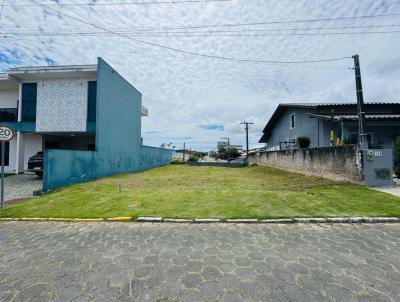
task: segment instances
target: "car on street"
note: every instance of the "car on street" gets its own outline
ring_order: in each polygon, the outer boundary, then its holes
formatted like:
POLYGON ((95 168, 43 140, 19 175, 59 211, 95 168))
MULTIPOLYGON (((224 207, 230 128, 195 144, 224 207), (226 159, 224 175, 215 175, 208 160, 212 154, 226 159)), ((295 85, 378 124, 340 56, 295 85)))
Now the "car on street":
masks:
POLYGON ((245 164, 247 161, 248 160, 244 157, 238 157, 240 158, 233 159, 228 162, 233 163, 245 164))
POLYGON ((28 171, 30 172, 34 172, 35 174, 36 175, 40 177, 40 178, 43 177, 43 152, 41 151, 39 152, 38 152, 33 156, 29 158, 28 163, 28 171))

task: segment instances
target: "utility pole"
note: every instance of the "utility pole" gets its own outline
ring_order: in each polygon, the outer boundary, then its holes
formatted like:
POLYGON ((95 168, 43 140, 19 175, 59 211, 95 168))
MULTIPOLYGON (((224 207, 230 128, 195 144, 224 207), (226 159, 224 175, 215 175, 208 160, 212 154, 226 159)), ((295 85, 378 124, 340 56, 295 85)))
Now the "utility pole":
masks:
POLYGON ((333 127, 334 117, 334 110, 332 109, 330 113, 330 146, 333 147, 334 145, 334 131, 333 127))
POLYGON ((354 62, 355 77, 356 85, 357 104, 358 116, 358 132, 359 138, 358 140, 360 149, 368 149, 367 135, 365 132, 365 115, 364 106, 363 93, 361 77, 361 73, 359 59, 359 55, 357 54, 353 56, 354 62))
POLYGON ((248 135, 249 125, 251 124, 255 124, 253 123, 252 123, 244 121, 244 122, 240 123, 244 125, 245 125, 246 135, 246 158, 248 161, 249 153, 249 140, 248 135))
POLYGON ((183 150, 183 163, 185 163, 185 152, 186 144, 184 141, 183 150))

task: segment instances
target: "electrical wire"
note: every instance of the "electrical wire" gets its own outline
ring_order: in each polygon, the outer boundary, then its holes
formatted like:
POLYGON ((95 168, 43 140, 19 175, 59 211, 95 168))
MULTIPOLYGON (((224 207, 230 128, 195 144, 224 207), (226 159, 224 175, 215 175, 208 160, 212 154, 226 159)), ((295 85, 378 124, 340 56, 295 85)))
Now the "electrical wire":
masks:
POLYGON ((4 9, 5 3, 4 5, 5 0, 2 0, 0 8, 0 20, 1 20, 3 12, 3 7, 4 9))
MULTIPOLYGON (((299 68, 323 69, 332 69, 339 70, 348 69, 348 67, 344 67, 323 65, 300 65, 296 64, 296 65, 273 63, 264 63, 264 64, 272 66, 279 68, 285 67, 286 68, 290 67, 299 68)), ((20 40, 45 44, 50 44, 54 43, 57 46, 75 47, 75 45, 71 44, 62 43, 54 41, 46 41, 34 40, 23 38, 16 36, 0 35, 0 39, 4 39, 8 40, 11 39, 15 39, 18 43, 20 40)), ((147 56, 160 58, 164 58, 164 59, 168 57, 173 58, 186 59, 190 59, 187 57, 176 54, 172 55, 163 55, 146 52, 131 51, 130 54, 136 54, 142 56, 147 56)))
MULTIPOLYGON (((386 25, 376 25, 354 26, 325 27, 298 28, 287 28, 265 29, 254 29, 232 30, 223 30, 201 31, 153 31, 149 34, 203 34, 226 33, 236 33, 257 32, 292 31, 306 31, 323 30, 346 29, 352 29, 375 28, 379 28, 400 27, 400 24, 390 24, 386 25)), ((77 31, 72 34, 92 34, 103 33, 103 31, 97 32, 92 31, 88 32, 83 32, 79 29, 61 29, 56 32, 44 32, 40 30, 22 29, 19 28, 15 29, 3 29, 4 33, 9 34, 18 33, 41 33, 50 34, 55 33, 62 34, 77 31), (60 33, 61 30, 64 33, 60 33)), ((139 30, 130 30, 126 28, 110 28, 110 30, 114 30, 123 33, 128 34, 147 35, 147 32, 143 32, 139 30)))
POLYGON ((353 57, 346 57, 323 59, 313 60, 295 61, 263 60, 241 59, 227 57, 193 52, 172 47, 167 46, 160 44, 142 40, 136 39, 124 34, 119 33, 108 29, 104 27, 91 23, 74 16, 61 12, 55 9, 44 4, 39 3, 35 0, 30 0, 33 2, 56 13, 60 16, 64 16, 76 21, 83 23, 107 32, 114 33, 114 34, 139 43, 145 44, 151 46, 169 50, 199 57, 209 58, 222 60, 239 62, 258 63, 266 63, 289 64, 305 64, 310 63, 329 62, 343 60, 348 59, 353 57))
POLYGON ((175 26, 156 28, 150 28, 145 29, 152 31, 152 30, 167 29, 189 29, 210 28, 227 27, 250 26, 266 25, 281 24, 304 23, 311 22, 337 21, 351 20, 356 19, 375 18, 390 17, 396 17, 400 16, 400 13, 392 13, 388 14, 365 15, 357 16, 351 16, 343 17, 327 18, 305 19, 294 20, 274 21, 259 22, 245 23, 232 23, 217 25, 218 24, 210 25, 205 25, 183 26, 175 26))
MULTIPOLYGON (((200 3, 223 2, 230 2, 233 0, 183 0, 169 1, 157 1, 135 2, 124 2, 102 3, 95 3, 97 2, 89 3, 45 3, 41 3, 48 6, 58 7, 65 6, 109 6, 132 5, 146 5, 169 4, 177 4, 196 3, 200 3)), ((7 4, 4 6, 17 7, 37 7, 41 5, 36 4, 7 4)))
POLYGON ((124 32, 74 32, 67 33, 47 32, 25 33, 0 32, 0 34, 12 35, 17 36, 101 36, 120 35, 124 34, 130 37, 257 37, 280 36, 309 36, 342 35, 354 35, 377 34, 391 34, 400 33, 400 30, 396 30, 394 31, 375 31, 353 32, 334 32, 312 33, 279 33, 257 34, 236 34, 232 33, 228 34, 221 34, 197 33, 189 33, 191 34, 183 33, 162 33, 164 34, 157 33, 143 34, 124 32))

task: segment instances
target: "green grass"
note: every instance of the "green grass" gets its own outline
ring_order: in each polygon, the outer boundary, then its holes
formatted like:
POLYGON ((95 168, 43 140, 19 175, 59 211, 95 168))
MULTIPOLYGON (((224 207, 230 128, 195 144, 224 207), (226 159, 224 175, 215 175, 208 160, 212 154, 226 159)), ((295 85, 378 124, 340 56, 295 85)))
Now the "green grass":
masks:
POLYGON ((0 217, 51 217, 74 218, 101 218, 121 216, 158 216, 174 218, 193 218, 197 217, 228 218, 271 218, 304 217, 363 216, 400 216, 400 198, 383 193, 358 185, 336 182, 320 178, 308 177, 271 168, 259 166, 240 168, 196 167, 172 165, 143 172, 108 177, 87 183, 70 186, 45 195, 39 198, 29 200, 13 205, 8 206, 0 212, 0 217))

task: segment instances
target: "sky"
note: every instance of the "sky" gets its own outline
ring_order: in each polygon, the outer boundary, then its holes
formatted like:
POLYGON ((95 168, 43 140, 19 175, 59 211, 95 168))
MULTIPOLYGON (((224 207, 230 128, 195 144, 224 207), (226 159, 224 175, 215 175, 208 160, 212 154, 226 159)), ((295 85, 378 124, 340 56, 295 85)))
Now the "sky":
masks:
POLYGON ((5 0, 0 23, 0 72, 12 67, 77 64, 95 64, 98 57, 102 57, 142 93, 143 103, 149 110, 149 116, 142 119, 142 132, 145 145, 157 146, 170 143, 178 149, 185 145, 194 150, 211 151, 222 137, 229 137, 232 144, 245 146, 244 120, 252 123, 249 134, 250 147, 256 147, 264 126, 279 103, 292 102, 356 102, 352 55, 359 54, 360 58, 365 101, 400 101, 400 0, 378 0, 244 0, 195 2, 178 0, 173 3, 167 0, 61 0, 5 0), (306 61, 344 57, 348 59, 306 64, 284 64, 242 61, 306 61), (146 5, 121 5, 133 2, 154 2, 146 5), (355 16, 389 15, 393 16, 350 18, 355 16), (235 60, 224 60, 205 56, 229 57, 235 60), (35 1, 52 5, 47 7, 35 5, 35 1), (193 55, 177 51, 170 48, 203 55, 193 55), (86 3, 91 5, 61 5, 60 4, 86 3), (122 37, 114 32, 124 32, 122 37), (117 5, 101 5, 113 2, 117 5), (364 32, 382 32, 373 34, 364 32))

